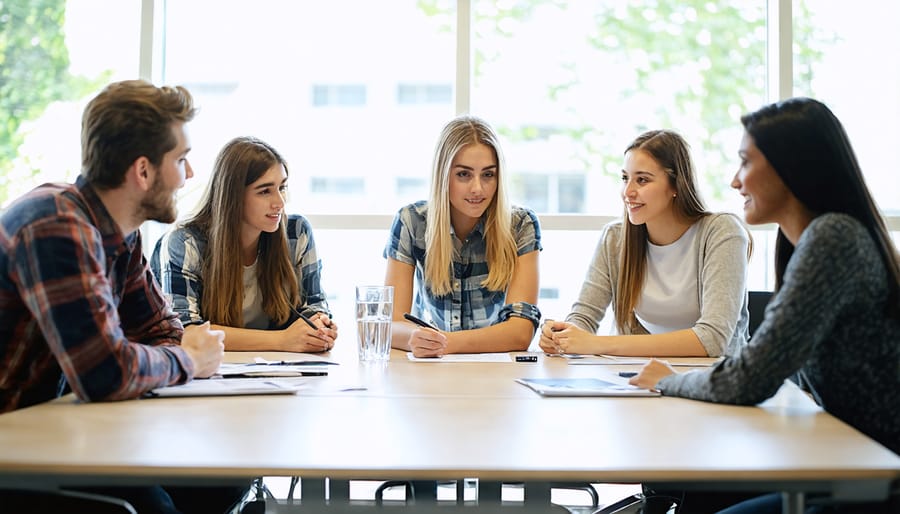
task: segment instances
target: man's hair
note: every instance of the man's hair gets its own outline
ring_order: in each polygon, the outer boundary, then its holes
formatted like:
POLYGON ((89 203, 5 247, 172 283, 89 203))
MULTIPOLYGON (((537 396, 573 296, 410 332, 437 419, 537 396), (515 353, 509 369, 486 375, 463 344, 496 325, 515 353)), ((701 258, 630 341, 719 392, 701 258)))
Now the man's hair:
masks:
POLYGON ((196 111, 191 94, 183 87, 155 86, 143 80, 130 80, 110 84, 88 103, 83 114, 81 139, 82 145, 82 176, 97 189, 111 189, 120 186, 124 181, 125 172, 137 158, 144 156, 155 166, 159 166, 164 155, 175 147, 176 141, 172 131, 172 123, 192 121, 196 111))

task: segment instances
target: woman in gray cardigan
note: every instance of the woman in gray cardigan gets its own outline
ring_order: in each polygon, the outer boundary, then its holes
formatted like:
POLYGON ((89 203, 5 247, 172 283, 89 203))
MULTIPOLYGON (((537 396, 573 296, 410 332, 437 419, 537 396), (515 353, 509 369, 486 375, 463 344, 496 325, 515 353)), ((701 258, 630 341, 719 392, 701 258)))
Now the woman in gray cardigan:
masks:
POLYGON ((706 210, 699 195, 688 146, 684 139, 672 130, 653 130, 640 135, 626 149, 622 174, 625 217, 605 227, 577 301, 565 321, 547 320, 542 328, 540 347, 548 353, 605 354, 639 356, 717 356, 735 352, 746 342, 748 321, 746 275, 750 244, 749 233, 737 217, 727 214, 713 214, 706 210), (618 335, 595 335, 609 305, 613 308, 618 335))

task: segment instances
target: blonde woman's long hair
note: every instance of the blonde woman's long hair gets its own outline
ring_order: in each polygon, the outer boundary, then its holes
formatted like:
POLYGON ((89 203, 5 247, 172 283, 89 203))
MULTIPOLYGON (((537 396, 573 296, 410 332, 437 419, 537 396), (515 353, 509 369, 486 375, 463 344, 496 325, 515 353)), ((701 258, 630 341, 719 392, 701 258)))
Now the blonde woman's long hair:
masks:
POLYGON ((476 117, 465 115, 451 120, 442 131, 434 153, 430 198, 427 214, 425 272, 425 283, 435 295, 442 296, 452 292, 451 273, 454 249, 450 231, 451 220, 450 213, 449 187, 452 160, 464 147, 474 144, 482 144, 492 148, 497 162, 497 190, 484 215, 485 238, 489 273, 481 285, 492 291, 504 291, 508 286, 516 264, 517 248, 511 226, 512 210, 506 197, 505 178, 505 166, 497 135, 487 122, 476 117))
MULTIPOLYGON (((212 174, 199 210, 185 225, 208 239, 203 258, 204 279, 201 311, 204 318, 215 324, 242 328, 243 280, 243 265, 241 259, 240 237, 244 205, 244 195, 248 186, 256 181, 273 166, 281 164, 288 174, 287 165, 279 153, 267 143, 253 137, 238 137, 227 143, 217 156, 212 174)), ((285 216, 282 216, 277 230, 271 233, 262 232, 259 239, 257 266, 257 278, 262 298, 262 308, 268 317, 280 325, 286 323, 301 297, 299 282, 292 265, 287 238, 285 216)))
MULTIPOLYGON (((693 222, 709 214, 700 195, 688 144, 678 133, 668 130, 652 130, 639 135, 626 149, 624 153, 634 150, 642 150, 652 157, 666 172, 670 185, 675 189, 676 193, 673 203, 676 214, 685 220, 693 222)), ((633 334, 639 325, 634 313, 642 290, 646 268, 649 235, 645 224, 635 225, 630 222, 626 211, 623 218, 624 235, 620 257, 620 272, 616 289, 617 293, 614 308, 617 328, 620 334, 633 334)))

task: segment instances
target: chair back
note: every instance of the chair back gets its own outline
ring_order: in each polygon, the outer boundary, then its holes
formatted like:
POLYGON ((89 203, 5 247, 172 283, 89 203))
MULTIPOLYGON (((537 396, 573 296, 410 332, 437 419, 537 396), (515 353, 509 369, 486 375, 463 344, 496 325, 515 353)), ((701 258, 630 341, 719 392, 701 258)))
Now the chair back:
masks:
POLYGON ((748 331, 751 338, 754 333, 763 320, 765 309, 770 300, 773 293, 770 291, 748 291, 748 298, 749 324, 748 331))

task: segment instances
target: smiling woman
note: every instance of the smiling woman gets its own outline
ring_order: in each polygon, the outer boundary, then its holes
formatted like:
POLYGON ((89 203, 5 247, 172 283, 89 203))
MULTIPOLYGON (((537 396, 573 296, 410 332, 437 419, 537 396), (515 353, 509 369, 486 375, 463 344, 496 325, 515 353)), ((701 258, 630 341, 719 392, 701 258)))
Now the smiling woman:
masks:
POLYGON ((241 137, 228 142, 219 154, 203 201, 198 212, 185 223, 162 238, 156 245, 150 264, 178 314, 185 323, 207 320, 226 333, 227 350, 328 351, 337 337, 337 326, 333 322, 320 284, 321 264, 317 256, 310 223, 301 216, 285 216, 284 209, 288 168, 285 161, 273 147, 255 138, 241 137))
POLYGON ((541 315, 536 306, 538 294, 538 254, 541 249, 539 221, 530 209, 508 205, 504 185, 508 179, 496 133, 485 121, 473 116, 460 116, 445 124, 436 146, 432 168, 430 199, 404 206, 395 217, 384 255, 387 259, 386 285, 394 286, 393 347, 413 352, 416 357, 437 357, 449 353, 494 352, 528 349, 541 315), (428 319, 440 330, 420 327, 404 319, 403 314, 411 311, 415 316, 428 319))
POLYGON ((547 321, 542 330, 540 345, 546 353, 561 353, 660 356, 716 356, 736 352, 747 340, 748 314, 745 283, 749 252, 749 233, 735 216, 708 212, 701 199, 687 141, 671 130, 653 130, 640 135, 626 148, 622 178, 622 198, 626 213, 625 220, 611 223, 604 230, 578 299, 565 321, 547 321), (618 335, 597 335, 597 329, 609 306, 613 308, 618 335))

